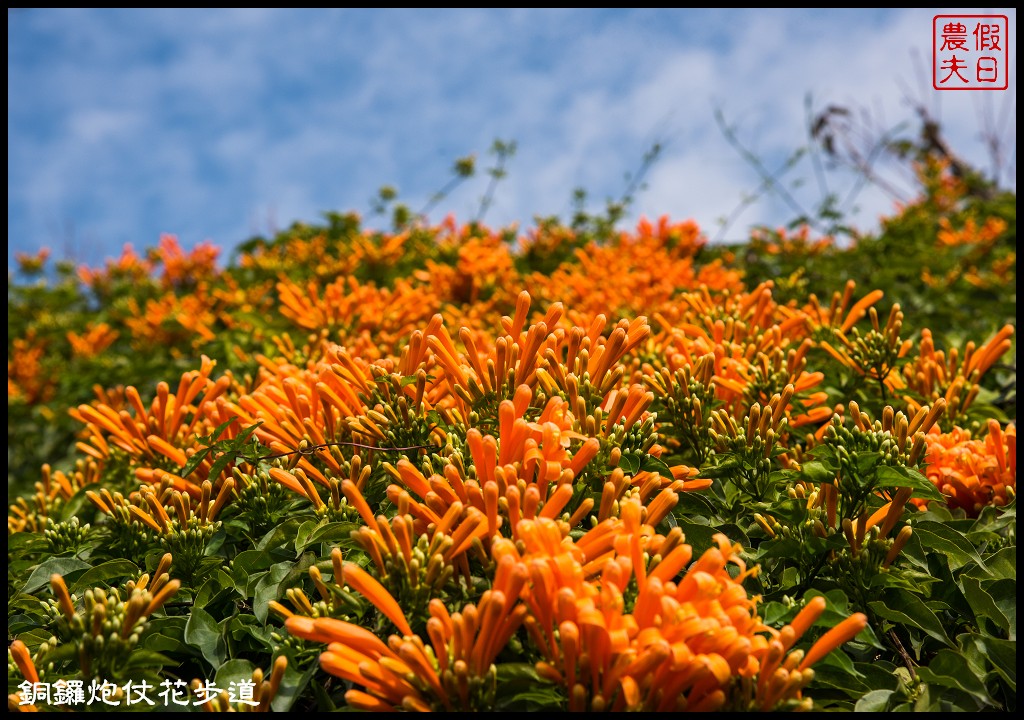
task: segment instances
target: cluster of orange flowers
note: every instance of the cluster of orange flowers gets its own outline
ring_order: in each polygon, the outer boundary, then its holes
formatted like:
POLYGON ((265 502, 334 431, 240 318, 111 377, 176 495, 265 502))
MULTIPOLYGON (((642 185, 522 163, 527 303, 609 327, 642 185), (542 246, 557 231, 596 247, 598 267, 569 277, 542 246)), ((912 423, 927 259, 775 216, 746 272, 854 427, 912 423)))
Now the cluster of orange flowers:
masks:
POLYGON ((130 244, 125 244, 120 257, 116 260, 108 260, 104 269, 93 269, 83 266, 78 269, 78 275, 81 281, 87 286, 98 290, 108 286, 115 280, 121 280, 145 282, 149 280, 154 266, 145 259, 138 256, 130 244))
POLYGON ((68 332, 67 337, 73 356, 88 358, 98 356, 116 340, 118 336, 117 331, 113 330, 110 325, 104 322, 88 325, 84 334, 68 332))
MULTIPOLYGON (((331 585, 311 567, 320 603, 295 590, 288 597, 298 614, 275 600, 271 605, 296 637, 327 643, 321 666, 355 686, 345 694, 350 706, 368 710, 482 710, 492 706, 496 660, 516 633, 533 642, 537 674, 564 689, 571 710, 695 710, 809 707, 803 695, 817 661, 864 629, 867 618, 855 613, 802 652, 793 647, 822 614, 824 601, 816 597, 781 631, 765 625, 742 582, 756 572, 724 535, 696 561, 680 530, 656 531, 685 493, 710 487, 697 468, 668 460, 690 445, 698 453, 739 449, 769 467, 779 446, 819 444, 838 415, 867 430, 855 403, 830 407, 826 379, 835 364, 907 410, 883 419, 912 464, 923 456, 928 475, 953 505, 972 514, 1015 497, 1015 428, 990 421, 982 440, 956 426, 978 392, 979 379, 1011 346, 1009 325, 982 346, 942 354, 926 330, 918 346, 901 337, 903 314, 898 304, 880 321, 881 289, 858 296, 852 281, 825 302, 779 303, 770 281, 748 290, 739 273, 718 262, 694 263, 704 241, 695 225, 660 219, 601 246, 591 245, 549 275, 519 273, 515 255, 497 234, 447 224, 436 230, 437 255, 390 286, 349 276, 355 264, 388 267, 424 238, 422 228, 385 237, 363 233, 352 241, 356 259, 330 258, 306 280, 291 280, 286 269, 327 249, 323 236, 295 241, 293 254, 258 248, 240 265, 278 275, 245 288, 217 277, 216 251, 203 245, 186 255, 170 236, 144 261, 129 251, 104 271, 82 271, 82 280, 97 287, 164 267, 160 293, 134 305, 125 326, 137 347, 187 342, 197 351, 225 328, 260 334, 259 314, 272 312, 296 334, 276 336, 274 357, 236 347, 235 355, 254 370, 247 377, 213 373, 218 363, 206 356, 173 387, 161 381, 150 399, 134 387, 96 391, 100 399, 69 411, 83 425, 78 450, 89 458, 73 477, 47 470, 34 498, 11 507, 8 532, 41 529, 55 507, 81 488, 112 525, 199 559, 206 539, 255 475, 309 502, 317 516, 360 521, 354 539, 370 561, 366 569, 333 556, 331 585), (386 640, 338 616, 337 596, 347 587, 366 597, 397 632, 386 640), (244 454, 221 461, 210 449, 215 428, 221 442, 250 431, 262 449, 263 470, 244 454), (444 602, 472 582, 472 567, 488 569, 489 590, 454 613, 444 602), (138 489, 123 494, 102 486, 106 467, 132 472, 138 489), (387 516, 370 501, 371 465, 386 486, 373 491, 396 510, 387 516)), ((846 532, 854 556, 875 525, 883 538, 895 529, 910 495, 900 490, 885 506, 842 528, 835 518, 836 485, 806 488, 807 504, 825 514, 821 533, 846 532)), ((31 392, 39 346, 18 339, 9 366, 9 397, 31 392)), ((101 354, 119 335, 108 324, 68 337, 78 356, 101 354)), ((891 564, 910 534, 900 535, 884 567, 891 564)), ((784 239, 780 252, 807 243, 798 236, 784 239)), ((756 520, 772 536, 770 519, 756 520)))
POLYGON ((979 228, 974 218, 968 218, 961 229, 954 229, 947 217, 939 218, 940 229, 937 235, 937 244, 944 247, 960 245, 991 245, 1006 230, 1007 224, 1002 218, 989 217, 979 228))
POLYGON ((44 267, 51 254, 50 249, 44 247, 34 254, 30 254, 22 252, 15 252, 15 259, 21 272, 31 275, 40 272, 44 267))
POLYGON ((79 277, 87 286, 101 288, 116 280, 148 281, 156 268, 162 268, 159 277, 161 283, 167 287, 187 282, 192 283, 200 279, 214 277, 217 272, 216 261, 220 249, 208 243, 200 243, 187 253, 182 249, 175 235, 163 234, 160 239, 158 247, 151 250, 144 258, 137 255, 131 245, 125 245, 120 258, 115 261, 108 261, 104 269, 91 269, 84 266, 78 270, 79 277))
POLYGON ((492 584, 479 601, 452 613, 438 600, 431 601, 424 635, 415 633, 397 601, 353 564, 345 564, 339 581, 357 588, 401 631, 386 642, 359 626, 342 620, 289 615, 285 625, 293 636, 329 644, 319 661, 325 670, 358 686, 345 693, 350 706, 366 710, 486 710, 494 700, 494 660, 519 628, 524 626, 542 660, 536 663, 537 674, 567 690, 570 711, 639 710, 652 711, 769 710, 787 706, 811 707, 801 700, 801 691, 814 676, 812 665, 865 628, 867 618, 858 612, 828 631, 807 652, 791 649, 826 608, 823 597, 813 598, 791 623, 778 631, 763 624, 742 582, 752 572, 739 557, 740 548, 718 534, 715 545, 694 562, 678 528, 663 537, 641 519, 644 507, 634 499, 624 504, 621 516, 603 521, 574 542, 552 518, 522 519, 515 529, 516 541, 500 538, 490 547, 496 567, 492 584), (632 612, 626 612, 624 594, 636 591, 632 612))
POLYGON ((833 238, 826 236, 811 240, 811 228, 807 225, 802 225, 793 232, 782 226, 770 232, 755 229, 752 233, 750 243, 753 250, 774 255, 786 254, 801 257, 813 257, 836 247, 833 238))
POLYGON ((150 259, 157 265, 162 267, 161 281, 166 287, 186 283, 194 283, 202 279, 213 277, 217 272, 216 262, 220 249, 209 243, 199 243, 186 254, 182 249, 176 237, 165 233, 160 239, 159 245, 150 255, 150 259))
POLYGON ((946 497, 951 507, 963 509, 971 517, 977 516, 983 508, 991 505, 1002 506, 1015 499, 1016 460, 1016 425, 1008 425, 1004 428, 995 420, 989 420, 985 439, 972 439, 970 432, 954 426, 953 431, 942 433, 936 427, 928 436, 927 475, 946 497))
POLYGON ((42 532, 46 527, 46 520, 77 492, 88 486, 99 482, 101 478, 100 465, 91 458, 77 460, 75 469, 69 474, 59 470, 53 472, 50 465, 44 465, 41 470, 42 480, 35 483, 35 493, 29 498, 17 498, 9 508, 8 528, 9 534, 25 530, 33 532, 42 532))
MULTIPOLYGON (((896 305, 883 327, 872 306, 883 297, 878 289, 855 301, 852 281, 824 307, 813 295, 803 308, 773 300, 771 282, 745 291, 736 273, 714 264, 696 267, 692 259, 704 241, 692 223, 671 224, 664 218, 655 225, 646 221, 606 247, 593 247, 551 275, 530 277, 535 292, 516 296, 514 316, 500 318, 497 337, 483 331, 518 280, 507 251, 495 236, 463 237, 451 227, 441 236, 465 240, 450 278, 433 265, 412 282, 399 281, 392 290, 343 278, 326 284, 311 279, 304 288, 283 277, 277 284, 281 315, 302 329, 321 333, 299 352, 284 337, 277 360, 257 355, 260 376, 243 389, 230 373, 212 381, 213 360, 184 376, 175 395, 162 382, 149 408, 134 387, 123 389, 125 408, 99 402, 71 411, 89 430, 80 450, 103 462, 113 446, 129 455, 141 482, 153 482, 159 473, 197 502, 207 479, 216 498, 231 470, 208 479, 209 459, 187 480, 176 473, 199 448, 194 438, 231 419, 228 436, 258 422, 257 437, 276 453, 294 451, 303 439, 321 447, 347 431, 362 443, 383 444, 391 422, 374 415, 383 409, 366 404, 383 374, 424 380, 397 393, 416 401, 418 414, 436 410, 466 421, 484 398, 525 393, 514 414, 521 417, 526 407, 544 400, 549 412, 566 419, 556 439, 536 440, 546 454, 577 437, 607 436, 615 422, 626 421, 623 431, 644 418, 655 394, 675 393, 674 374, 708 356, 708 388, 734 419, 741 420, 755 402, 762 406, 789 385, 794 392, 774 415, 786 415, 789 429, 805 428, 820 438, 834 411, 820 389, 825 373, 807 366, 810 352, 817 347, 842 364, 905 396, 909 413, 918 411, 921 401, 944 397, 952 419, 971 403, 981 375, 1011 346, 1009 325, 977 351, 969 344, 960 363, 954 349, 947 360, 926 331, 915 355, 912 341, 899 338, 903 315, 896 305), (458 277, 475 278, 493 286, 490 298, 466 305, 451 302, 460 294, 458 277), (591 271, 615 263, 623 268, 618 281, 594 290, 591 271), (527 325, 534 299, 557 296, 573 303, 553 302, 536 323, 527 325), (883 363, 864 366, 875 357, 864 353, 873 332, 881 338, 883 363), (867 314, 875 328, 861 338, 854 327, 867 314), (608 331, 607 311, 626 317, 608 331), (456 323, 462 353, 446 328, 456 323), (565 397, 564 407, 551 406, 556 397, 565 397), (638 307, 650 314, 632 316, 638 307)), ((248 304, 249 294, 239 289, 209 293, 201 283, 195 294, 147 301, 130 327, 139 342, 161 341, 170 316, 202 341, 212 338, 212 327, 238 300, 248 304), (215 315, 210 302, 222 304, 215 315)), ((212 274, 215 254, 201 247, 186 256, 169 236, 155 255, 172 285, 178 272, 212 274)), ((340 477, 346 475, 335 452, 321 450, 298 466, 314 483, 330 488, 325 468, 340 477)), ((101 323, 85 335, 72 338, 83 354, 96 353, 117 334, 101 323)), ((32 348, 9 362, 9 396, 27 385, 32 348)), ((150 271, 149 265, 128 251, 115 266, 120 271, 150 271)), ((408 232, 389 239, 398 246, 408 239, 408 232)), ((483 284, 467 290, 479 299, 483 284)))
POLYGON ((46 343, 30 331, 29 336, 22 338, 14 338, 9 354, 8 369, 8 401, 18 399, 30 404, 42 403, 48 400, 55 392, 55 380, 42 372, 41 361, 46 353, 46 343))

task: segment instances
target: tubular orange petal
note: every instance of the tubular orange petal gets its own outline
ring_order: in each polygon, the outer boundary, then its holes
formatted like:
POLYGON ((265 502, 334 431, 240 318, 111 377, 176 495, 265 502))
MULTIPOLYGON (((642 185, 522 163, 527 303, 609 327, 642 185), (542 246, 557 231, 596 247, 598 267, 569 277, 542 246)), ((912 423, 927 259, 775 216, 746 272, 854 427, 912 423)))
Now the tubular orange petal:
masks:
POLYGON ((354 563, 346 562, 343 565, 344 582, 350 585, 368 599, 376 607, 406 636, 414 635, 403 612, 397 602, 379 582, 354 563))
POLYGON ((181 581, 175 578, 164 585, 153 597, 144 613, 146 616, 150 615, 164 605, 169 598, 177 592, 181 585, 181 581))
POLYGON ((333 618, 314 618, 295 616, 286 620, 285 625, 290 634, 305 639, 325 643, 341 643, 367 656, 374 657, 385 655, 395 657, 394 653, 373 633, 361 627, 333 618))
POLYGON ((355 709, 374 712, 395 712, 397 707, 393 704, 362 691, 355 689, 345 692, 345 698, 347 705, 355 709))
POLYGON ((867 616, 862 613, 855 613, 844 620, 821 637, 812 647, 798 667, 802 671, 811 666, 835 649, 852 639, 867 626, 867 616))
POLYGON ((12 657, 19 670, 27 681, 34 684, 40 682, 36 669, 26 645, 20 640, 14 640, 9 647, 12 657))

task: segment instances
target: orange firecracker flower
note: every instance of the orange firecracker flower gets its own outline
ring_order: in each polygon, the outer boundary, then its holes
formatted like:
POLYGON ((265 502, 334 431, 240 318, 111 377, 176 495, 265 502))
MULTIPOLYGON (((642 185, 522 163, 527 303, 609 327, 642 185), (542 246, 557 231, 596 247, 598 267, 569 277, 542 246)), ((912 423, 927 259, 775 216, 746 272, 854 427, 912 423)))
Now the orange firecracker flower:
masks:
POLYGON ((1014 499, 1016 474, 1016 429, 1014 423, 1003 428, 996 420, 989 420, 987 426, 988 432, 984 439, 972 439, 970 433, 958 427, 947 433, 941 433, 936 426, 927 436, 926 475, 945 496, 950 507, 964 509, 969 516, 975 517, 988 505, 1004 506, 1014 499))

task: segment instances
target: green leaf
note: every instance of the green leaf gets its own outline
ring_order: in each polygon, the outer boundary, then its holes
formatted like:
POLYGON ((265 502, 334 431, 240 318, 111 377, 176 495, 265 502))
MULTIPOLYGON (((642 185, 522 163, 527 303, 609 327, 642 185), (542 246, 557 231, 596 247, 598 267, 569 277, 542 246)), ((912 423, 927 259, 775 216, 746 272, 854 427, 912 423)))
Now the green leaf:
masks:
POLYGON ((780 584, 783 588, 790 589, 797 587, 800 582, 800 573, 799 568, 793 566, 789 566, 782 571, 780 584))
POLYGON ((34 616, 26 614, 16 614, 9 617, 8 624, 8 632, 10 636, 16 636, 21 633, 29 630, 42 627, 48 621, 40 616, 34 616))
POLYGON ((274 549, 291 544, 294 540, 296 531, 301 522, 299 518, 290 518, 270 531, 258 542, 256 550, 264 551, 274 549))
POLYGON ((296 552, 301 553, 308 547, 323 542, 336 542, 342 540, 349 540, 352 532, 359 529, 360 525, 350 522, 345 521, 329 523, 315 529, 300 547, 296 539, 296 552))
POLYGON ((505 699, 504 702, 499 702, 497 709, 504 711, 560 711, 565 701, 564 693, 552 686, 550 689, 542 688, 520 693, 505 699))
POLYGON ((271 708, 276 712, 290 712, 295 702, 304 691, 319 667, 318 662, 314 661, 301 674, 293 666, 295 662, 289 662, 284 674, 279 690, 271 704, 271 708))
POLYGON ((955 570, 972 561, 984 569, 986 564, 977 553, 972 543, 961 534, 947 525, 935 522, 926 521, 913 524, 914 534, 918 536, 925 549, 941 553, 948 558, 950 570, 955 570))
POLYGON ((718 510, 704 492, 683 492, 678 494, 679 501, 672 512, 673 516, 680 521, 683 517, 694 516, 700 519, 705 519, 717 515, 718 510))
MULTIPOLYGON (((212 447, 205 447, 196 451, 189 459, 181 471, 181 477, 186 478, 193 473, 214 448, 212 447)), ((230 424, 233 420, 227 422, 230 424)))
POLYGON ((20 594, 12 598, 8 605, 9 612, 15 610, 22 610, 30 614, 37 614, 41 612, 41 606, 39 598, 30 595, 20 594))
POLYGON ((961 576, 961 583, 965 596, 977 616, 985 617, 993 621, 999 628, 1008 633, 1010 628, 1008 619, 1002 613, 991 596, 982 588, 980 581, 976 578, 968 576, 961 576))
POLYGON ((209 436, 200 436, 195 439, 197 443, 209 445, 198 450, 195 453, 188 461, 183 468, 180 476, 186 478, 195 471, 211 451, 215 449, 219 437, 236 418, 232 418, 220 424, 209 436))
POLYGON ((49 547, 48 543, 42 534, 25 531, 21 531, 9 536, 8 539, 8 554, 26 554, 43 550, 49 547))
POLYGON ((808 481, 816 484, 829 483, 835 479, 835 471, 831 469, 821 462, 816 460, 803 463, 800 468, 801 472, 808 481))
POLYGON ((194 578, 201 578, 221 568, 225 562, 223 557, 215 556, 213 557, 202 557, 193 572, 194 578))
POLYGON ((1017 588, 1016 579, 1005 578, 993 581, 985 585, 986 590, 1001 613, 1008 621, 1008 640, 1015 641, 1016 637, 1016 617, 1017 603, 1016 598, 1017 588))
POLYGON ((240 614, 231 618, 227 627, 227 631, 230 637, 236 641, 240 641, 250 634, 253 629, 262 626, 253 614, 240 614))
POLYGON ((996 670, 1008 684, 1011 690, 1015 692, 1016 688, 1016 646, 1014 642, 986 637, 983 641, 986 656, 996 670))
POLYGON ((141 645, 150 650, 175 654, 183 653, 188 654, 191 649, 181 641, 160 633, 150 634, 148 632, 146 638, 142 641, 141 645))
POLYGON ((847 676, 856 676, 857 672, 851 659, 842 651, 837 648, 820 660, 815 666, 815 673, 819 672, 821 666, 833 666, 847 676))
POLYGON ((853 453, 853 458, 857 469, 857 473, 863 478, 869 478, 878 468, 879 472, 876 475, 877 480, 882 481, 882 475, 880 471, 888 466, 879 466, 882 456, 880 452, 863 450, 853 453))
POLYGON ((868 607, 881 617, 897 623, 909 625, 917 628, 946 645, 952 647, 953 643, 946 634, 941 622, 935 615, 917 596, 906 590, 898 588, 890 588, 882 592, 882 600, 869 602, 868 607))
POLYGON ((307 551, 295 562, 289 573, 282 582, 282 585, 292 585, 301 584, 304 580, 308 579, 308 572, 309 568, 317 563, 317 556, 311 551, 307 551))
POLYGON ((209 557, 215 556, 219 557, 222 555, 221 550, 227 538, 227 532, 222 525, 206 543, 203 552, 204 556, 209 557))
MULTIPOLYGON (((822 445, 815 447, 809 455, 817 462, 821 463, 827 467, 832 468, 833 474, 838 466, 837 454, 835 448, 829 445, 822 445)), ((830 394, 836 395, 843 394, 838 390, 831 387, 830 394)), ((805 464, 800 467, 805 467, 805 464)))
POLYGON ((184 638, 186 643, 199 650, 208 663, 214 668, 218 668, 224 662, 226 651, 225 642, 221 635, 220 628, 212 616, 201 607, 193 606, 191 613, 185 627, 184 638))
POLYGON ((648 472, 657 473, 664 478, 673 478, 672 472, 668 464, 659 458, 649 455, 644 457, 639 470, 648 472))
POLYGON ((263 423, 260 421, 251 426, 244 428, 240 434, 226 443, 222 453, 212 464, 209 473, 209 478, 217 478, 229 464, 235 461, 239 456, 244 454, 245 446, 248 441, 249 436, 263 423))
MULTIPOLYGON (((31 650, 34 651, 44 642, 48 641, 53 635, 52 631, 48 628, 42 627, 20 633, 18 638, 31 650)), ((71 652, 75 652, 74 646, 70 646, 71 652)))
MULTIPOLYGON (((896 668, 883 660, 875 659, 871 662, 855 662, 855 668, 859 675, 864 678, 865 685, 874 689, 887 689, 895 691, 900 689, 900 681, 895 672, 896 668)), ((878 644, 879 649, 883 649, 885 646, 878 644)), ((864 634, 858 637, 863 638, 864 634)))
POLYGON ((677 518, 678 524, 684 535, 684 541, 692 546, 694 558, 698 558, 709 548, 713 545, 713 536, 718 530, 707 525, 694 522, 686 518, 677 518))
POLYGON ((630 475, 634 475, 639 472, 641 465, 641 460, 638 456, 631 454, 623 454, 620 458, 618 467, 622 469, 625 474, 630 475))
POLYGON ((235 419, 233 418, 220 424, 212 431, 210 435, 196 437, 196 442, 200 444, 207 444, 211 445, 217 442, 220 436, 235 419))
POLYGON ((1016 646, 1015 642, 987 637, 976 633, 964 633, 957 637, 966 658, 976 675, 986 672, 987 668, 991 666, 1014 693, 1016 688, 1016 646))
POLYGON ((129 560, 123 559, 115 559, 103 563, 88 570, 80 576, 70 588, 74 592, 95 587, 114 578, 137 578, 141 573, 139 567, 129 560))
POLYGON ((210 478, 219 478, 221 474, 227 466, 237 460, 239 452, 235 451, 227 451, 220 455, 211 465, 209 475, 210 478))
POLYGON ((895 690, 873 690, 864 695, 855 705, 855 712, 881 712, 885 710, 895 690))
POLYGON ((709 479, 716 479, 729 476, 742 466, 741 460, 734 456, 729 456, 719 464, 701 469, 698 478, 709 479))
POLYGON ((65 583, 73 582, 80 572, 89 569, 91 565, 73 557, 53 557, 38 565, 29 577, 21 591, 26 594, 33 594, 40 589, 48 585, 53 574, 59 574, 64 577, 65 583))
POLYGON ((226 661, 216 670, 215 679, 216 687, 228 691, 230 696, 238 698, 240 695, 237 689, 241 683, 252 683, 252 675, 255 665, 247 659, 232 659, 226 661), (230 687, 233 682, 234 688, 230 687))
POLYGON ((916 517, 919 522, 925 520, 943 523, 951 521, 954 519, 944 497, 942 503, 931 503, 926 510, 918 514, 916 517))
POLYGON ((233 649, 234 655, 239 656, 248 651, 264 651, 272 653, 280 643, 271 637, 279 628, 259 622, 253 614, 243 613, 233 617, 226 621, 226 632, 231 641, 234 641, 233 649))
POLYGON ((222 568, 219 568, 202 583, 195 596, 194 603, 201 607, 208 607, 217 601, 225 599, 222 595, 235 589, 234 578, 222 568))
POLYGON ((62 504, 59 510, 58 515, 59 520, 64 521, 70 520, 73 517, 78 516, 84 524, 85 521, 82 511, 84 507, 89 507, 91 513, 96 511, 95 506, 92 506, 86 494, 89 491, 95 489, 87 485, 76 492, 66 502, 62 504))
POLYGON ((798 556, 802 548, 802 544, 797 538, 788 538, 780 536, 774 539, 762 542, 758 549, 755 559, 759 561, 765 559, 777 557, 788 558, 793 558, 798 556))
POLYGON ((532 664, 523 662, 511 662, 497 665, 497 677, 496 681, 498 689, 495 709, 508 709, 512 707, 517 707, 517 701, 522 695, 539 689, 546 693, 546 686, 554 689, 549 682, 541 678, 532 664))
POLYGON ((176 640, 184 642, 184 629, 188 619, 184 616, 158 616, 150 618, 148 633, 159 633, 176 640))
POLYGON ((1003 548, 993 554, 985 556, 985 564, 981 567, 986 567, 992 578, 999 579, 1005 579, 1016 578, 1016 546, 1003 548))
POLYGON ((952 650, 943 649, 939 651, 927 667, 917 668, 918 675, 923 681, 945 687, 958 689, 969 694, 983 704, 991 704, 991 699, 988 694, 983 681, 972 672, 965 657, 959 653, 952 650))
POLYGON ((791 620, 795 613, 795 609, 790 607, 783 603, 776 601, 768 601, 761 606, 759 612, 764 623, 769 626, 776 627, 783 625, 785 620, 791 620))
MULTIPOLYGON (((814 690, 819 693, 822 688, 828 688, 840 691, 851 699, 859 698, 872 689, 863 682, 863 680, 834 665, 826 663, 824 659, 814 665, 814 690)), ((834 651, 829 654, 842 654, 834 651)))
POLYGON ((249 550, 238 553, 232 561, 231 566, 231 575, 236 584, 256 572, 268 569, 274 562, 271 554, 260 550, 249 550))
POLYGON ((893 487, 910 487, 914 492, 911 496, 945 503, 945 498, 928 478, 916 470, 900 466, 882 466, 877 467, 876 475, 877 479, 876 488, 893 487))
POLYGON ((265 574, 265 570, 273 564, 274 554, 260 550, 247 550, 235 556, 231 563, 231 578, 234 582, 234 586, 244 598, 250 598, 256 590, 256 585, 265 574))
POLYGON ((38 561, 34 559, 26 559, 22 560, 12 559, 18 555, 9 555, 8 566, 8 576, 12 581, 16 579, 22 580, 38 565, 38 561))
POLYGON ((534 665, 529 663, 502 663, 496 667, 497 673, 497 681, 499 684, 522 681, 526 681, 532 684, 547 683, 537 673, 534 665))
POLYGON ((1009 506, 1001 507, 991 505, 984 507, 980 513, 975 523, 975 530, 983 530, 998 533, 1009 526, 1015 526, 1015 502, 1009 506))
POLYGON ((266 622, 269 602, 273 600, 277 600, 280 594, 280 586, 296 564, 292 562, 287 561, 278 563, 272 566, 267 574, 260 579, 255 588, 253 608, 254 614, 261 623, 266 622))
MULTIPOLYGON (((322 683, 317 682, 311 684, 317 704, 317 710, 323 712, 332 712, 338 709, 322 683)), ((315 662, 312 667, 316 668, 315 662)))
POLYGON ((263 422, 258 422, 251 426, 245 428, 234 438, 223 440, 217 440, 220 436, 235 419, 231 419, 218 426, 209 436, 197 437, 197 442, 201 444, 210 443, 194 453, 182 469, 181 476, 186 478, 213 452, 220 453, 212 463, 209 474, 210 479, 218 477, 228 465, 236 460, 239 455, 243 455, 250 436, 263 422))
POLYGON ((311 519, 302 523, 297 529, 295 533, 295 541, 294 545, 296 553, 300 553, 305 546, 309 535, 319 526, 321 521, 316 519, 311 519))

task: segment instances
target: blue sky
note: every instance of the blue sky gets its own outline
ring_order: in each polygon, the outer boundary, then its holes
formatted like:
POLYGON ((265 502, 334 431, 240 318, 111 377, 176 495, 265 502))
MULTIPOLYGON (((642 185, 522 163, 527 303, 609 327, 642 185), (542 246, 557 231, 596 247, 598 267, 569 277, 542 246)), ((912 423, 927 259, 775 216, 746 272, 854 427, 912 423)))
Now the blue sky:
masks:
MULTIPOLYGON (((940 120, 953 151, 991 173, 994 168, 981 136, 986 130, 1003 144, 1001 182, 1015 188, 1016 32, 1014 9, 772 10, 160 10, 35 9, 8 11, 8 257, 47 245, 56 256, 97 265, 129 243, 138 249, 157 244, 161 233, 175 233, 186 248, 206 240, 227 249, 255 234, 267 235, 296 221, 316 222, 324 211, 357 210, 370 226, 384 227, 386 220, 370 215, 371 199, 382 185, 393 185, 412 209, 420 209, 449 180, 454 159, 476 152, 480 171, 489 165, 488 149, 495 138, 517 141, 517 150, 484 221, 493 226, 530 225, 535 215, 570 215, 573 188, 587 188, 595 211, 626 188, 625 178, 656 141, 664 146, 630 214, 696 219, 710 238, 740 239, 753 224, 778 225, 793 217, 793 210, 774 193, 745 204, 761 183, 757 173, 730 144, 714 117, 717 108, 735 130, 737 140, 775 170, 807 139, 807 96, 816 111, 832 104, 850 107, 877 131, 913 120, 915 103, 940 120), (932 16, 959 12, 1009 15, 1010 88, 1006 91, 938 92, 930 84, 932 16)), ((451 213, 464 222, 475 216, 488 179, 481 172, 431 211, 432 221, 451 213)), ((845 209, 856 226, 870 230, 893 206, 893 196, 868 184, 845 209)), ((783 177, 795 201, 810 210, 823 193, 809 155, 783 177)), ((910 188, 899 168, 881 161, 875 168, 897 194, 910 188)), ((827 172, 828 188, 848 197, 854 176, 827 172)))

